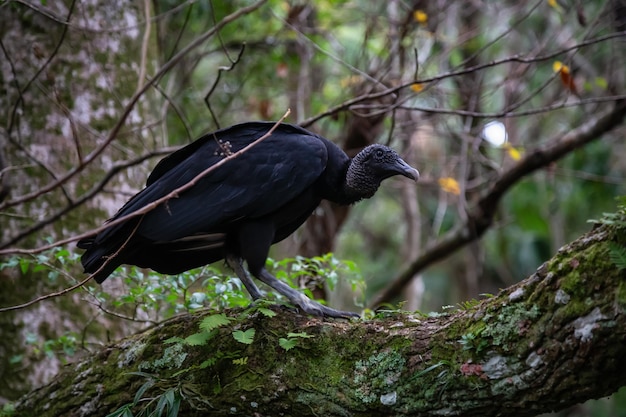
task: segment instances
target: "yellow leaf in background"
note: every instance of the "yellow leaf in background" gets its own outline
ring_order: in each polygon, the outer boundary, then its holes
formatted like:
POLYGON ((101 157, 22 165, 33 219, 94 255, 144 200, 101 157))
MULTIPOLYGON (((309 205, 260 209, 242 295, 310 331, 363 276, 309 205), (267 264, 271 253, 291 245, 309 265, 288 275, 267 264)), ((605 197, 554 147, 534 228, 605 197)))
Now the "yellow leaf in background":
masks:
POLYGON ((460 194, 460 186, 458 182, 453 178, 449 177, 439 178, 438 182, 441 188, 446 192, 458 195, 460 194))
POLYGON ((570 68, 566 65, 559 61, 555 61, 553 64, 553 71, 559 73, 560 78, 563 85, 569 90, 575 94, 579 94, 573 78, 570 72, 570 68))
POLYGON ((506 142, 503 146, 504 150, 505 148, 508 154, 513 160, 518 161, 521 159, 521 151, 514 147, 508 142, 506 142))
POLYGON ((557 12, 561 13, 563 10, 556 0, 548 0, 548 3, 550 7, 554 8, 557 12))
POLYGON ((560 72, 565 68, 567 68, 567 71, 569 71, 569 67, 568 69, 566 65, 565 67, 561 61, 555 61, 553 64, 553 71, 556 72, 560 72))
POLYGON ((362 77, 359 75, 350 75, 352 76, 345 77, 340 80, 340 86, 343 88, 351 87, 352 86, 357 85, 362 81, 362 77))
POLYGON ((413 83, 410 88, 411 88, 411 90, 417 93, 421 92, 424 88, 424 85, 421 83, 413 83))
POLYGON ((414 10, 413 16, 415 21, 421 24, 426 23, 428 19, 428 14, 421 10, 416 10, 415 12, 414 10))

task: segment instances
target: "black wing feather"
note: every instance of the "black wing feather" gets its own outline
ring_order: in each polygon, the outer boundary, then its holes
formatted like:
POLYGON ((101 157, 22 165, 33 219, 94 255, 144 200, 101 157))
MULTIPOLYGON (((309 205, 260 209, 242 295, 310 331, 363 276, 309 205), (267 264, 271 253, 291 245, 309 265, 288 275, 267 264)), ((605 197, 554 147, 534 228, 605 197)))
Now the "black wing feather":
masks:
MULTIPOLYGON (((315 182, 323 172, 327 161, 327 149, 321 138, 299 127, 283 124, 276 129, 271 136, 238 157, 228 162, 198 181, 196 185, 144 215, 136 234, 154 241, 170 241, 200 233, 220 232, 229 223, 246 218, 257 218, 269 214, 294 198, 315 182)), ((263 135, 274 125, 269 122, 253 122, 234 126, 205 136, 165 158, 157 165, 147 181, 148 186, 126 203, 112 219, 132 213, 159 199, 190 181, 207 168, 222 160, 225 143, 230 142, 230 152, 238 151, 263 135)), ((129 233, 127 225, 122 224, 106 230, 95 238, 94 243, 98 245, 119 232, 129 233)))

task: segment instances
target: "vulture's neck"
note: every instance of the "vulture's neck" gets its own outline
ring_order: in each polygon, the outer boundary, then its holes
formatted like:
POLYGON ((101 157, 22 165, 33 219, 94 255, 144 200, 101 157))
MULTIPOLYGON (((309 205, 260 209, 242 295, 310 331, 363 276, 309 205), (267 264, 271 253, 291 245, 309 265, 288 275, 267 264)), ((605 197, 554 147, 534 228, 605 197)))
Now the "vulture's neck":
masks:
POLYGON ((344 194, 349 203, 353 203, 363 199, 371 198, 376 192, 380 185, 381 181, 365 169, 365 165, 361 161, 363 155, 359 152, 351 161, 347 171, 344 186, 344 194))

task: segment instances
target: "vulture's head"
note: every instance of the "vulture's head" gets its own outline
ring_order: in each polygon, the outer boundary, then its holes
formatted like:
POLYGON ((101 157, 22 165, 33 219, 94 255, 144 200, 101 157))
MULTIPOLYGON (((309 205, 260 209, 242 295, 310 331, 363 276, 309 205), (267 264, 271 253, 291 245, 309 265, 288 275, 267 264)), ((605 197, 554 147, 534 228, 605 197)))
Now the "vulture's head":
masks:
POLYGON ((401 175, 411 179, 417 181, 419 177, 419 172, 414 168, 410 166, 393 150, 385 145, 375 144, 366 147, 353 158, 348 169, 346 177, 346 186, 351 193, 360 198, 369 198, 374 195, 383 180, 396 175, 401 175))

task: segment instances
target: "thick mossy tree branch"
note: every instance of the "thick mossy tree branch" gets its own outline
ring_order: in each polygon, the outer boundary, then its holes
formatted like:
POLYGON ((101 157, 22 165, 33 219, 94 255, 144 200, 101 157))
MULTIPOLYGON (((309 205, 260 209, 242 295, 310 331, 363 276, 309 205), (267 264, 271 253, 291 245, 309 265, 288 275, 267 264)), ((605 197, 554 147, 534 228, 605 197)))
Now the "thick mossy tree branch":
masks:
POLYGON ((463 307, 457 312, 432 316, 391 312, 363 321, 326 321, 276 309, 259 308, 220 315, 206 311, 178 317, 106 348, 80 362, 67 366, 51 383, 30 393, 17 404, 16 416, 104 416, 132 403, 138 392, 134 415, 143 407, 157 407, 159 402, 181 407, 180 416, 248 416, 376 416, 380 415, 413 416, 528 416, 559 409, 590 399, 607 396, 626 383, 626 271, 618 268, 610 259, 611 248, 626 245, 626 229, 602 225, 565 247, 527 279, 493 297, 463 307))

